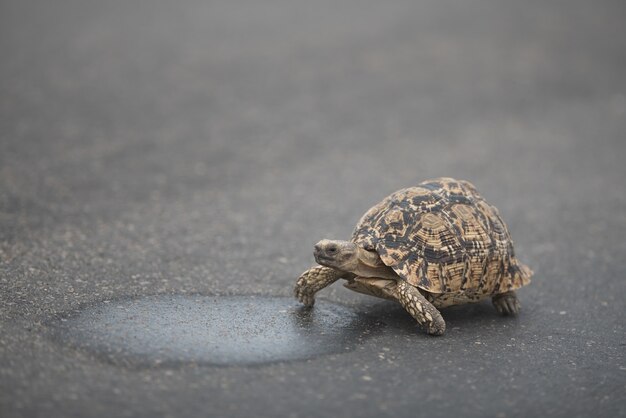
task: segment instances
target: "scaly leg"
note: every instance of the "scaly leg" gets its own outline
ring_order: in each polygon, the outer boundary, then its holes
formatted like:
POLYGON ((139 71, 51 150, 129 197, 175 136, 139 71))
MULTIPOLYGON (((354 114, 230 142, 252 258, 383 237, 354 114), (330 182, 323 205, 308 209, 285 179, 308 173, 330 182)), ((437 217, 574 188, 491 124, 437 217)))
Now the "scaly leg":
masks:
POLYGON ((439 311, 429 302, 425 298, 416 288, 405 282, 399 280, 397 286, 397 297, 399 302, 426 331, 430 335, 441 335, 445 332, 446 324, 439 311))
POLYGON ((294 291, 294 295, 300 302, 309 307, 314 305, 315 301, 315 293, 333 283, 343 277, 347 278, 352 275, 343 271, 333 269, 328 267, 317 266, 307 270, 298 278, 294 291))
POLYGON ((492 302, 494 306, 499 313, 503 315, 518 315, 520 308, 520 304, 514 291, 509 291, 504 293, 496 295, 492 298, 492 302))

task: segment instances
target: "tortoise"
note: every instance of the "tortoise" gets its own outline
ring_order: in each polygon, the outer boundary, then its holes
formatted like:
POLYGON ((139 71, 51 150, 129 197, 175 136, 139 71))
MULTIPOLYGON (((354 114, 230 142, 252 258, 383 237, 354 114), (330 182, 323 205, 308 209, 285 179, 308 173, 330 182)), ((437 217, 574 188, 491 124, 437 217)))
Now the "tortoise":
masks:
POLYGON ((504 315, 516 315, 521 307, 514 290, 530 283, 533 272, 515 257, 512 240, 506 226, 495 207, 486 202, 470 182, 448 178, 435 178, 393 193, 367 211, 358 222, 349 241, 323 239, 314 246, 314 258, 319 265, 306 270, 298 279, 294 291, 296 298, 306 306, 313 306, 316 293, 339 279, 348 280, 343 286, 357 292, 399 302, 429 335, 440 335, 444 333, 446 325, 438 309, 460 304, 476 302, 491 296, 495 310, 504 315))

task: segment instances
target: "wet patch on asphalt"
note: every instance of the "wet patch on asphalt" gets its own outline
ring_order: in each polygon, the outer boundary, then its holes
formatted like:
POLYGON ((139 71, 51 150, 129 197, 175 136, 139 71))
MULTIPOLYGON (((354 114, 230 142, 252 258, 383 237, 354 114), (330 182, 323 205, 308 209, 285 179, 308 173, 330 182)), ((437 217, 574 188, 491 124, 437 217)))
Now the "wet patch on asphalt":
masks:
POLYGON ((89 352, 106 361, 116 364, 149 366, 191 363, 217 365, 254 365, 282 361, 304 360, 322 355, 348 352, 382 325, 364 315, 356 313, 344 306, 319 300, 313 309, 306 309, 292 299, 283 297, 250 296, 156 295, 138 298, 107 301, 58 317, 48 323, 53 338, 62 343, 89 352))

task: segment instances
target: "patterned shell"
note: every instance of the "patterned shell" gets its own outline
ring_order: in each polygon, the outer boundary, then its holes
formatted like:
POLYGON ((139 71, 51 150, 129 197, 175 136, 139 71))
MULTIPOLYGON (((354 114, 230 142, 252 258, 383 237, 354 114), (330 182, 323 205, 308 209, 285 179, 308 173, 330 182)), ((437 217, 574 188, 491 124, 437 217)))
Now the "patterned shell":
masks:
POLYGON ((516 259, 509 233, 496 208, 487 203, 470 182, 448 178, 438 178, 421 183, 417 186, 397 191, 369 210, 358 223, 353 234, 352 241, 378 253, 385 264, 391 267, 403 279, 415 286, 432 293, 459 293, 472 300, 516 289, 529 283, 532 271, 516 259))

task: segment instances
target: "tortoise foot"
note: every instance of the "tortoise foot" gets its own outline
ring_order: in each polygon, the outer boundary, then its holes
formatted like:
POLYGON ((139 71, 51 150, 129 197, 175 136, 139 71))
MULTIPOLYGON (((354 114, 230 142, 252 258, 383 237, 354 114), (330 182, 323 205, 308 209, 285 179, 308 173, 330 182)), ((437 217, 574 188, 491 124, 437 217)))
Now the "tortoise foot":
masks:
POLYGON ((497 312, 503 315, 518 315, 520 308, 520 304, 514 291, 510 291, 505 293, 499 294, 492 298, 492 302, 497 312))
POLYGON ((446 328, 446 324, 439 311, 429 302, 425 298, 416 288, 403 281, 399 281, 397 285, 397 298, 400 303, 405 309, 419 324, 429 335, 443 335, 446 328))
POLYGON ((305 271, 298 279, 294 288, 294 296, 307 307, 312 307, 315 302, 315 293, 333 283, 345 274, 345 272, 341 272, 327 267, 317 266, 305 271))

